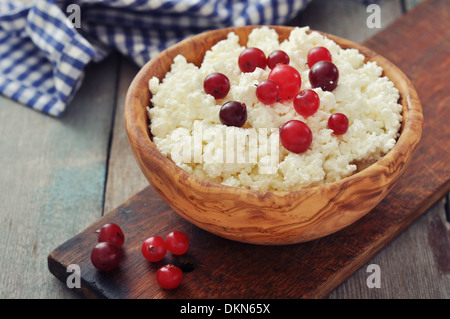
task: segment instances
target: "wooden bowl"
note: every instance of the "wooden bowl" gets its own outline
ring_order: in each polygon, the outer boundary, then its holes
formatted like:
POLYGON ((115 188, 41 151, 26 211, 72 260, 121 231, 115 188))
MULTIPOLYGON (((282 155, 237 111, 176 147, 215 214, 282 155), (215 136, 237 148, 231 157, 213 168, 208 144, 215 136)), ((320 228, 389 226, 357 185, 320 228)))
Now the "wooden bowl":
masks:
MULTIPOLYGON (((175 56, 182 53, 187 60, 199 66, 206 51, 232 31, 238 35, 242 45, 246 45, 249 34, 255 26, 247 26, 210 31, 189 38, 171 47, 143 66, 130 85, 125 102, 125 123, 127 135, 135 157, 143 173, 153 187, 160 195, 177 213, 190 222, 207 231, 229 239, 248 243, 277 245, 298 243, 308 241, 334 233, 353 223, 365 215, 381 201, 392 188, 405 169, 413 154, 421 137, 423 116, 420 102, 415 89, 403 72, 386 59, 365 47, 351 41, 336 36, 321 33, 338 43, 342 48, 356 48, 366 57, 366 61, 375 61, 384 69, 384 73, 395 85, 400 93, 400 102, 403 107, 403 121, 400 136, 395 146, 382 159, 360 172, 333 183, 292 191, 260 191, 227 186, 205 180, 187 172, 177 166, 169 159, 160 153, 152 142, 146 108, 150 103, 151 92, 148 87, 148 80, 154 76, 162 79, 169 70, 175 56)), ((293 27, 272 26, 278 33, 281 41, 287 38, 293 27)))

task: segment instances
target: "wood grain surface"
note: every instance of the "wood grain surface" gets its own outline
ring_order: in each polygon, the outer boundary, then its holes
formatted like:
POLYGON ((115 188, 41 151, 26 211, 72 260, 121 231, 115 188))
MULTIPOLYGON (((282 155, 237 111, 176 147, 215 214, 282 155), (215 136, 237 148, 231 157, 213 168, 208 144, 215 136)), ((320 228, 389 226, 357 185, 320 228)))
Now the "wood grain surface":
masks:
POLYGON ((68 233, 76 234, 101 217, 101 213, 109 132, 112 122, 112 110, 115 97, 109 93, 114 92, 115 82, 110 80, 116 78, 118 69, 118 56, 114 55, 96 66, 92 65, 86 69, 87 78, 66 114, 59 119, 44 115, 0 96, 0 160, 2 167, 0 171, 1 194, 0 209, 1 218, 0 229, 1 236, 0 245, 1 256, 0 261, 0 298, 18 298, 73 297, 72 293, 63 287, 55 285, 54 278, 48 275, 46 257, 56 244, 65 241, 68 233))
MULTIPOLYGON (((123 103, 126 91, 139 68, 124 57, 116 56, 101 63, 90 65, 87 71, 84 85, 68 108, 67 116, 60 120, 53 119, 31 110, 7 98, 0 97, 0 159, 2 166, 0 173, 0 267, 0 297, 5 298, 55 298, 59 299, 80 298, 76 288, 70 289, 48 271, 47 256, 57 246, 80 232, 103 215, 109 213, 149 184, 136 164, 128 144, 123 127, 123 103), (77 167, 76 179, 58 173, 61 166, 77 167), (45 208, 46 218, 41 221, 41 208, 45 208)), ((449 224, 446 209, 448 202, 443 198, 419 218, 398 237, 371 258, 330 294, 328 298, 450 298, 450 273, 447 266, 450 237, 449 224), (372 264, 380 265, 381 271, 381 289, 369 289, 366 284, 368 276, 367 267, 372 264)), ((421 0, 387 0, 379 2, 381 10, 381 28, 368 29, 365 24, 368 14, 366 10, 367 5, 358 0, 314 0, 289 25, 308 25, 312 28, 361 42, 381 31, 421 0)), ((443 23, 433 18, 429 23, 443 23)))
MULTIPOLYGON (((407 57, 398 57, 399 65, 405 64, 407 73, 415 82, 424 106, 425 121, 424 136, 418 154, 396 186, 380 205, 355 224, 333 235, 309 243, 287 246, 278 249, 237 243, 211 235, 184 221, 168 209, 157 195, 151 200, 141 198, 152 195, 153 190, 148 188, 117 209, 112 211, 87 230, 56 249, 49 257, 49 267, 58 278, 64 281, 67 275, 65 268, 68 263, 79 262, 85 271, 82 293, 86 296, 97 297, 177 298, 202 296, 213 297, 259 297, 263 296, 278 297, 309 298, 325 296, 405 229, 439 198, 448 191, 449 183, 448 140, 449 133, 445 123, 448 118, 448 100, 445 89, 439 86, 428 87, 433 91, 421 96, 421 90, 427 89, 427 83, 420 78, 430 78, 427 70, 412 64, 421 58, 413 54, 419 48, 407 49, 407 57), (186 262, 195 265, 195 269, 186 274, 186 281, 179 290, 170 292, 157 290, 154 279, 156 265, 150 265, 138 259, 137 248, 142 238, 133 238, 133 231, 163 234, 176 227, 186 231, 194 240, 186 262), (103 275, 93 270, 86 260, 86 248, 93 244, 92 229, 108 220, 120 221, 130 231, 125 250, 126 256, 120 272, 103 275), (285 277, 291 274, 297 280, 295 285, 285 277), (146 213, 149 224, 141 220, 132 224, 146 213), (145 279, 137 285, 134 275, 145 279), (430 127, 434 125, 442 129, 438 133, 430 127), (134 276, 126 276, 127 270, 131 269, 134 276), (202 278, 208 280, 200 287, 199 282, 202 278), (415 68, 419 69, 414 74, 410 71, 415 68), (231 253, 237 258, 230 259, 231 253), (284 276, 276 277, 281 272, 284 276)), ((439 21, 428 26, 429 34, 446 35, 448 31, 435 29, 441 22, 445 27, 445 1, 431 1, 432 6, 416 10, 392 26, 387 34, 383 34, 367 43, 369 47, 387 56, 383 51, 396 52, 383 44, 387 37, 392 37, 389 42, 401 48, 414 45, 415 41, 403 43, 402 39, 409 34, 421 34, 414 27, 414 21, 439 21), (371 47, 371 43, 379 48, 371 47)), ((440 271, 444 274, 448 271, 448 255, 443 247, 439 249, 438 238, 428 238, 435 248, 440 271)), ((435 51, 448 54, 448 43, 439 38, 426 43, 432 47, 424 49, 430 55, 435 51)), ((448 233, 436 220, 432 225, 441 238, 448 238, 448 233)), ((438 83, 446 73, 439 72, 440 62, 431 68, 436 73, 438 83)), ((168 260, 173 261, 173 257, 167 256, 168 260)))

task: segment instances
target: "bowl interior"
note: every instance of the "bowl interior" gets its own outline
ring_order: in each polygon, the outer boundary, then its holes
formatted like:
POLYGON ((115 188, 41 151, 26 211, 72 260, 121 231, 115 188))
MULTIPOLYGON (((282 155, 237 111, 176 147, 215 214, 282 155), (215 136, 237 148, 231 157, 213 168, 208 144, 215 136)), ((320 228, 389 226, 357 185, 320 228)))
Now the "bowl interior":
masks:
MULTIPOLYGON (((146 134, 141 134, 140 138, 144 140, 147 145, 153 149, 157 149, 152 141, 152 137, 149 127, 150 123, 146 111, 146 105, 150 106, 151 93, 148 88, 148 82, 153 75, 162 80, 170 69, 174 58, 180 53, 190 62, 200 67, 205 52, 218 42, 225 39, 229 32, 235 32, 239 37, 241 46, 245 46, 248 40, 248 36, 253 29, 261 26, 246 26, 244 27, 235 27, 205 32, 180 42, 162 53, 143 67, 138 74, 130 87, 130 91, 137 90, 139 98, 142 102, 136 112, 140 119, 146 121, 144 126, 142 120, 139 126, 144 129, 146 134)), ((402 122, 399 139, 394 148, 379 161, 383 164, 393 161, 405 147, 409 148, 411 143, 420 140, 422 124, 421 106, 416 91, 405 74, 389 61, 366 47, 351 41, 327 33, 319 32, 339 44, 343 48, 355 48, 365 56, 365 61, 375 61, 383 68, 383 72, 394 84, 400 92, 399 102, 402 106, 402 122)), ((293 27, 272 26, 278 33, 280 43, 288 38, 293 27)), ((371 169, 377 169, 372 165, 363 170, 341 180, 347 179, 363 172, 370 173, 371 169)), ((229 187, 199 178, 200 182, 227 188, 229 187)), ((302 189, 292 191, 269 191, 267 192, 283 193, 302 192, 302 189)), ((167 165, 173 165, 175 169, 179 168, 172 161, 164 156, 167 165)), ((246 190, 252 192, 256 190, 246 190)))

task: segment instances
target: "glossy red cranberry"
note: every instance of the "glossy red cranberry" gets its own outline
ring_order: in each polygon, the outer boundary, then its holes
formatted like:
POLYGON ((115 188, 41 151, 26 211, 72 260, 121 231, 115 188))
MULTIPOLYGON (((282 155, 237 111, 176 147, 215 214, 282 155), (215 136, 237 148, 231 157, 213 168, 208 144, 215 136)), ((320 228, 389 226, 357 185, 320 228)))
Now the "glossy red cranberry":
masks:
POLYGON ((98 231, 97 229, 98 238, 98 242, 110 242, 114 244, 120 248, 124 243, 125 239, 125 238, 124 234, 122 230, 117 224, 113 223, 105 223, 98 231))
POLYGON ((174 289, 178 287, 182 282, 183 280, 183 274, 182 270, 178 267, 171 264, 170 264, 163 266, 159 269, 158 270, 156 276, 157 281, 160 286, 165 289, 174 289))
POLYGON ((185 253, 188 249, 189 247, 189 238, 184 232, 178 231, 172 231, 166 236, 165 240, 167 248, 172 254, 177 255, 181 255, 185 253))
POLYGON ((211 95, 216 99, 221 99, 225 97, 228 93, 230 89, 230 82, 227 76, 221 73, 214 73, 210 74, 205 78, 203 86, 206 93, 211 95))
POLYGON ((319 46, 311 49, 308 53, 307 57, 307 61, 309 68, 313 68, 311 67, 316 63, 320 61, 332 61, 332 57, 331 54, 328 49, 324 47, 319 46))
POLYGON ((116 268, 119 264, 121 259, 121 255, 120 248, 113 244, 109 242, 100 242, 92 249, 90 258, 92 263, 94 267, 102 271, 110 271, 116 268))
POLYGON ((335 135, 341 135, 346 133, 348 129, 349 125, 349 121, 346 115, 341 113, 334 113, 329 117, 328 122, 328 128, 332 129, 335 135))
POLYGON ((156 262, 161 260, 165 257, 167 250, 165 242, 163 238, 159 236, 151 236, 144 241, 141 248, 142 255, 143 255, 145 259, 152 262, 156 262))
POLYGON ((316 113, 320 105, 320 99, 318 94, 314 90, 310 89, 307 89, 300 91, 294 99, 293 103, 294 107, 298 114, 302 115, 303 117, 307 117, 312 115, 316 113))
POLYGON ((332 62, 328 61, 320 61, 316 63, 311 67, 309 74, 309 78, 312 88, 320 88, 324 91, 333 91, 337 87, 338 83, 339 76, 339 72, 336 66, 332 62))
POLYGON ((280 89, 280 96, 282 101, 288 101, 293 99, 298 93, 301 87, 301 77, 298 71, 293 67, 288 65, 278 64, 273 68, 268 77, 268 79, 275 81, 279 85, 280 89))
POLYGON ((276 50, 272 52, 271 52, 267 58, 267 66, 271 69, 272 69, 278 64, 283 64, 287 65, 290 63, 290 59, 288 54, 285 52, 281 50, 276 50))
POLYGON ((223 125, 241 127, 246 123, 247 119, 247 113, 246 104, 235 101, 229 101, 222 105, 219 114, 220 120, 223 125))
POLYGON ((238 64, 242 72, 249 73, 247 72, 252 72, 258 67, 262 69, 265 69, 267 61, 265 54, 261 49, 253 47, 245 49, 240 55, 238 59, 238 64))
POLYGON ((275 81, 268 79, 261 81, 258 85, 256 91, 256 95, 259 101, 266 105, 270 105, 280 100, 280 89, 279 85, 275 81))
POLYGON ((280 128, 280 140, 283 146, 288 150, 292 152, 297 154, 302 153, 308 150, 312 142, 312 133, 310 129, 304 122, 297 120, 291 120, 286 123, 280 128))

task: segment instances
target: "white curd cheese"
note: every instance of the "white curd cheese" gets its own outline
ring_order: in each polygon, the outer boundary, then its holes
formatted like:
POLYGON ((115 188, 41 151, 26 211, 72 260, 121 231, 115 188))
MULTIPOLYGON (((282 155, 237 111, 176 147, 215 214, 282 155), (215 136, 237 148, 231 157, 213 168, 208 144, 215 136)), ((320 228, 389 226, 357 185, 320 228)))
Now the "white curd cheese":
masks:
POLYGON ((149 82, 152 106, 148 111, 153 141, 162 154, 170 158, 180 167, 202 178, 231 186, 262 190, 291 190, 333 182, 348 176, 379 159, 393 147, 399 134, 402 106, 398 104, 399 92, 388 78, 382 75, 382 69, 374 62, 364 63, 364 56, 354 49, 342 49, 336 43, 316 32, 307 33, 308 27, 294 29, 287 40, 280 43, 276 32, 267 26, 252 30, 246 47, 258 47, 267 54, 280 48, 290 56, 290 65, 299 70, 302 80, 302 89, 310 89, 307 54, 314 46, 324 46, 331 52, 333 62, 339 70, 338 86, 331 92, 314 89, 320 98, 320 109, 312 116, 304 118, 295 111, 292 101, 265 105, 258 100, 255 93, 257 84, 268 77, 270 70, 257 68, 254 72, 244 73, 239 69, 238 58, 243 49, 236 34, 230 33, 226 39, 217 43, 206 53, 201 68, 189 63, 180 55, 175 58, 171 69, 162 81, 154 77, 149 82), (303 121, 310 127, 313 137, 309 150, 300 154, 289 152, 279 142, 278 128, 291 119, 303 121), (228 101, 238 101, 246 104, 248 117, 245 125, 241 128, 222 125, 219 118, 220 105, 228 101), (227 75, 231 85, 229 93, 224 99, 218 100, 204 92, 203 83, 205 77, 214 72, 219 72, 227 75), (345 134, 337 136, 327 126, 328 117, 337 112, 345 114, 349 120, 349 128, 345 134))

